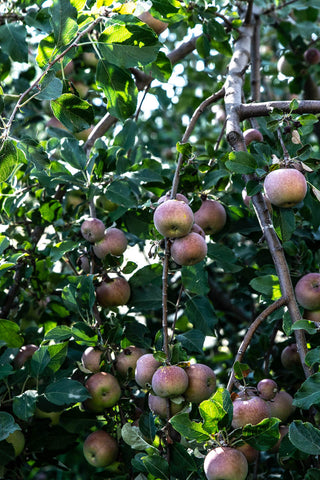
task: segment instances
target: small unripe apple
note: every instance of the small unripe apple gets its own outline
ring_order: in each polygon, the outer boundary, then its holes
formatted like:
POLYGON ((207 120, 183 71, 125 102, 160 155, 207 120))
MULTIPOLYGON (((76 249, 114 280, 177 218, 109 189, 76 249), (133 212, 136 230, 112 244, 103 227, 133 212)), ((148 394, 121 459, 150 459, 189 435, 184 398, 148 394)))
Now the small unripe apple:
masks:
POLYGON ((81 225, 81 233, 84 239, 92 243, 94 243, 100 241, 104 236, 105 231, 105 227, 104 223, 100 220, 96 218, 87 218, 81 225))
POLYGON ((263 142, 263 136, 259 130, 254 128, 252 128, 245 130, 243 133, 243 135, 245 143, 247 146, 254 141, 259 142, 263 142))
POLYGON ((143 388, 147 388, 151 384, 153 375, 157 369, 161 366, 161 363, 155 359, 152 353, 146 353, 138 358, 136 365, 135 372, 135 379, 138 385, 143 388))
POLYGON ((320 52, 317 48, 311 47, 313 48, 308 48, 304 53, 304 57, 305 61, 311 65, 314 65, 319 63, 320 61, 320 52))
POLYGON ((292 403, 293 399, 291 395, 285 391, 279 391, 273 399, 268 402, 270 405, 271 417, 279 418, 283 422, 285 422, 291 414, 295 411, 295 407, 292 403))
POLYGON ((276 394, 278 390, 278 386, 276 382, 274 380, 266 378, 259 381, 257 385, 257 389, 259 394, 262 399, 267 400, 271 400, 276 394))
POLYGON ((194 222, 194 216, 192 210, 185 202, 176 200, 167 200, 159 205, 154 212, 154 224, 159 233, 166 237, 175 238, 182 237, 188 234, 190 231, 194 222))
POLYGON ((167 418, 167 402, 169 402, 171 416, 175 415, 181 411, 185 407, 185 402, 178 403, 174 403, 172 400, 162 397, 150 394, 149 393, 148 400, 148 405, 151 411, 156 415, 163 419, 167 418))
POLYGON ((128 377, 133 378, 137 362, 140 357, 145 354, 145 350, 134 346, 127 347, 116 356, 115 368, 118 374, 122 377, 128 377))
POLYGON ((206 365, 202 364, 195 364, 191 365, 185 369, 188 377, 188 386, 183 395, 187 401, 194 403, 200 403, 205 400, 210 398, 216 387, 216 376, 214 372, 211 368, 206 365))
POLYGON ((190 232, 186 236, 174 239, 171 248, 171 255, 174 261, 179 265, 186 266, 190 265, 194 265, 202 261, 206 257, 207 253, 207 245, 205 239, 199 234, 194 232, 190 232))
POLYGON ((105 372, 101 372, 91 375, 85 384, 85 385, 91 397, 84 402, 85 406, 90 410, 97 413, 101 413, 107 408, 113 407, 117 403, 120 398, 121 394, 121 389, 118 381, 112 374, 105 372))
POLYGON ((167 398, 172 397, 178 396, 184 393, 188 386, 188 377, 184 369, 178 366, 172 365, 174 366, 163 366, 157 369, 152 378, 152 389, 154 393, 158 396, 167 398))
POLYGON ((243 453, 237 449, 229 447, 217 447, 210 451, 206 456, 204 462, 204 470, 207 480, 245 480, 248 473, 248 463, 243 453))
POLYGON ((126 249, 128 244, 127 239, 123 231, 114 227, 112 227, 107 229, 101 241, 95 243, 93 250, 95 254, 99 259, 103 259, 108 253, 114 256, 121 256, 126 249))
POLYGON ((200 208, 196 211, 194 215, 194 219, 195 223, 199 225, 203 229, 205 233, 209 235, 214 234, 222 230, 226 223, 227 218, 225 209, 221 203, 217 201, 208 199, 202 201, 200 208))
POLYGON ((255 425, 259 423, 264 419, 270 417, 270 408, 268 403, 261 398, 257 396, 249 397, 237 398, 233 403, 233 411, 232 428, 241 428, 248 424, 255 425))
POLYGON ((299 366, 301 365, 300 355, 299 355, 296 343, 291 343, 293 344, 288 345, 282 350, 281 355, 281 362, 284 368, 288 369, 289 370, 294 370, 299 366))
POLYGON ((122 277, 116 277, 103 282, 96 288, 96 297, 98 302, 101 306, 105 308, 115 306, 126 305, 129 300, 131 292, 130 286, 126 279, 122 277))
POLYGON ((23 432, 20 430, 16 430, 10 434, 5 440, 12 445, 14 449, 14 453, 16 457, 21 454, 24 449, 25 445, 25 438, 23 432))
POLYGON ((168 23, 166 23, 153 17, 148 11, 146 11, 137 16, 139 19, 153 29, 156 34, 159 35, 165 30, 167 29, 168 25, 168 23))
POLYGON ((280 57, 277 63, 277 68, 278 72, 283 74, 283 75, 288 77, 296 75, 292 65, 291 64, 284 55, 280 57))
POLYGON ((34 353, 38 350, 39 347, 33 344, 29 344, 22 346, 19 350, 19 351, 13 361, 13 364, 15 368, 20 368, 24 365, 26 361, 32 357, 34 353))
MULTIPOLYGON (((177 193, 175 199, 176 200, 186 202, 184 203, 189 204, 189 201, 186 196, 180 193, 177 193)), ((164 202, 170 200, 170 192, 167 193, 159 198, 158 203, 159 204, 164 202)))
POLYGON ((115 461, 118 455, 118 445, 116 440, 108 433, 102 430, 98 430, 91 433, 85 440, 83 446, 83 453, 85 458, 89 464, 95 467, 105 467, 109 465, 115 461))
POLYGON ((83 353, 81 359, 82 365, 88 370, 94 373, 96 373, 100 371, 100 364, 102 360, 103 356, 103 351, 97 348, 92 347, 88 347, 83 353))
POLYGON ((294 206, 301 202, 305 198, 307 191, 307 183, 303 174, 295 168, 281 168, 272 171, 265 177, 264 184, 264 190, 267 197, 273 205, 284 208, 289 208, 294 206))
POLYGON ((313 273, 309 273, 300 278, 295 287, 295 292, 296 298, 299 304, 304 308, 310 310, 320 310, 320 273, 315 272, 313 273))

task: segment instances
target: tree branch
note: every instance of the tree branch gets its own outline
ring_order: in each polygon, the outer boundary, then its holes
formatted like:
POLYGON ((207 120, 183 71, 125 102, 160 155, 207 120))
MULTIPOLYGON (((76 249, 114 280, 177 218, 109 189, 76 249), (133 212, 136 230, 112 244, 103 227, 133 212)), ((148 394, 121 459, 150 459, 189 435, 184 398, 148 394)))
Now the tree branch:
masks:
POLYGON ((316 100, 297 100, 298 106, 296 109, 291 110, 290 106, 292 101, 275 101, 259 103, 243 104, 238 104, 237 107, 238 111, 237 114, 240 121, 253 117, 269 116, 276 109, 280 110, 284 113, 304 114, 307 113, 320 113, 320 101, 316 100))

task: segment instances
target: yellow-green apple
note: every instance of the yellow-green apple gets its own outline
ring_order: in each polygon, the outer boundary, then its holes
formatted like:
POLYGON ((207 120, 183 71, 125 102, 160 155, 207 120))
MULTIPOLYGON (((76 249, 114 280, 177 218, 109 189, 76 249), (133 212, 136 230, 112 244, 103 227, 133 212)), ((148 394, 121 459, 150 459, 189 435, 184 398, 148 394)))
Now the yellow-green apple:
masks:
POLYGON ((193 232, 188 233, 185 237, 175 238, 171 246, 171 255, 174 261, 179 265, 183 266, 194 265, 202 261, 206 257, 207 253, 207 244, 204 238, 200 234, 193 232))
POLYGON ((242 397, 237 397, 233 404, 233 411, 232 428, 241 428, 248 424, 255 425, 259 423, 264 419, 270 417, 270 408, 269 404, 261 398, 257 396, 249 397, 246 396, 242 397))
POLYGON ((243 133, 243 135, 245 143, 247 146, 254 141, 259 142, 263 142, 263 136, 259 130, 254 128, 252 128, 245 130, 243 133))
POLYGON ((113 407, 119 400, 121 395, 121 389, 118 381, 112 374, 105 372, 98 372, 89 377, 85 384, 85 386, 92 398, 87 399, 84 404, 90 410, 97 413, 101 413, 107 408, 113 407))
POLYGON ((24 449, 25 445, 25 437, 22 431, 20 430, 16 430, 10 434, 9 435, 5 440, 13 446, 15 456, 17 456, 21 454, 24 449))
POLYGON ((102 430, 96 430, 87 436, 84 442, 83 447, 83 453, 85 458, 89 464, 95 467, 105 467, 113 463, 116 459, 118 455, 118 444, 115 438, 108 433, 102 430))
POLYGON ((161 366, 161 363, 155 359, 154 355, 150 353, 147 353, 138 358, 136 365, 135 372, 135 380, 140 387, 145 388, 151 385, 153 375, 157 369, 161 366))
POLYGON ((171 400, 167 398, 162 397, 151 394, 149 394, 148 399, 148 405, 150 409, 153 413, 161 418, 165 419, 168 415, 167 408, 167 402, 169 402, 170 413, 170 417, 177 414, 183 409, 186 404, 185 402, 175 403, 171 400))
POLYGON ((217 233, 222 230, 226 223, 227 218, 225 209, 221 203, 217 201, 209 199, 204 199, 199 209, 195 212, 194 217, 194 221, 204 230, 205 234, 211 235, 217 233))
POLYGON ((154 374, 152 378, 152 389, 155 395, 166 398, 178 396, 184 393, 188 386, 188 377, 184 369, 178 366, 174 365, 170 365, 168 366, 162 366, 157 369, 154 374))
POLYGON ((300 278, 295 287, 295 292, 296 298, 299 304, 304 308, 310 310, 320 310, 320 273, 314 272, 313 273, 309 273, 300 278))
POLYGON ((165 237, 176 238, 187 235, 190 231, 194 222, 194 216, 191 209, 184 201, 174 200, 168 200, 161 203, 156 209, 154 213, 154 224, 159 233, 165 237))
POLYGON ((28 344, 23 346, 19 349, 19 350, 16 356, 13 361, 13 364, 15 368, 20 368, 24 365, 26 361, 32 357, 34 353, 38 350, 39 347, 33 344, 28 344))
POLYGON ((248 473, 248 463, 243 453, 237 449, 229 447, 218 447, 209 451, 204 460, 204 470, 207 480, 245 480, 248 473))
POLYGON ((186 368, 185 371, 188 377, 188 386, 183 395, 187 401, 194 403, 199 403, 209 398, 215 390, 216 386, 216 376, 213 370, 208 366, 204 364, 193 364, 186 368))
POLYGON ((44 411, 37 407, 34 414, 36 418, 43 419, 49 419, 51 420, 50 425, 58 425, 60 421, 60 417, 62 413, 62 410, 58 411, 54 411, 48 412, 44 411))
POLYGON ((84 220, 82 224, 81 225, 81 233, 84 239, 92 243, 94 243, 100 241, 104 236, 105 230, 105 226, 103 222, 97 218, 89 218, 85 220, 84 220))
POLYGON ((294 69, 292 65, 283 54, 279 59, 277 63, 277 68, 278 72, 283 74, 283 75, 288 77, 296 75, 294 69))
POLYGON ((134 378, 134 374, 137 362, 140 357, 145 354, 145 350, 132 345, 127 347, 123 350, 116 356, 115 367, 116 371, 121 377, 125 377, 134 378))
POLYGON ((117 276, 118 277, 109 278, 101 283, 96 289, 96 297, 99 304, 103 307, 110 307, 115 306, 126 305, 129 300, 131 292, 130 286, 127 280, 123 277, 117 276))
POLYGON ((292 404, 293 400, 292 396, 287 392, 282 390, 277 393, 273 399, 268 402, 270 405, 271 417, 279 418, 284 423, 288 418, 295 410, 295 406, 292 404))
POLYGON ((296 343, 291 343, 293 344, 288 345, 282 350, 281 355, 281 362, 284 368, 288 369, 289 370, 294 370, 299 366, 301 365, 300 354, 299 356, 297 345, 296 343))
POLYGON ((320 52, 317 48, 311 47, 304 52, 304 57, 305 61, 311 65, 314 65, 319 63, 320 61, 320 52))
POLYGON ((94 373, 96 373, 100 371, 100 365, 103 358, 103 352, 101 349, 93 347, 87 347, 83 353, 81 357, 81 361, 84 368, 94 373))
POLYGON ((305 198, 307 191, 307 183, 303 174, 295 168, 281 168, 272 171, 265 177, 264 184, 264 190, 267 197, 273 205, 284 208, 289 208, 294 206, 301 202, 305 198))
POLYGON ((259 394, 260 397, 265 400, 271 400, 276 394, 278 390, 278 386, 276 382, 274 380, 267 378, 260 380, 257 385, 257 390, 259 394))
POLYGON ((126 236, 122 230, 115 227, 112 227, 107 229, 103 237, 100 241, 95 243, 93 250, 95 254, 99 259, 103 259, 108 253, 114 256, 120 256, 123 254, 127 247, 128 242, 126 236))
POLYGON ((162 21, 157 19, 151 15, 148 11, 144 11, 146 12, 142 12, 138 17, 139 19, 153 29, 156 34, 159 35, 168 27, 168 23, 162 21))

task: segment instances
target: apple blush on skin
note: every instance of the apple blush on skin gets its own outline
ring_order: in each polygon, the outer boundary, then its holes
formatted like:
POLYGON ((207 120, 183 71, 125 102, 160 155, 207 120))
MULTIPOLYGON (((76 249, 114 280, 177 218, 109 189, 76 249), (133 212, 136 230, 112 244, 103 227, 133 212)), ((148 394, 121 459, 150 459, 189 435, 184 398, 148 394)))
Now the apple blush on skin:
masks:
POLYGON ((232 428, 241 428, 248 424, 256 425, 266 418, 270 418, 270 407, 268 403, 258 396, 252 397, 237 398, 233 403, 233 411, 232 428))
POLYGON ((139 386, 143 388, 147 388, 152 383, 152 378, 155 372, 161 365, 161 363, 155 359, 152 353, 146 353, 138 358, 136 365, 135 372, 135 380, 139 386))
POLYGON ((115 368, 117 372, 120 376, 124 378, 129 375, 132 379, 134 376, 135 369, 136 367, 137 361, 141 356, 145 354, 145 350, 142 349, 135 346, 129 346, 119 353, 116 357, 115 368))
POLYGON ((237 449, 229 447, 217 447, 208 452, 204 460, 204 470, 207 480, 245 480, 248 473, 248 463, 244 454, 237 449))
POLYGON ((105 233, 103 238, 93 246, 93 250, 95 254, 99 259, 103 259, 106 255, 110 254, 114 256, 121 256, 127 248, 128 242, 126 237, 123 231, 115 227, 112 227, 107 229, 105 233))
POLYGON ((90 242, 90 243, 94 243, 100 241, 104 237, 105 227, 104 223, 100 220, 96 218, 89 218, 84 221, 81 225, 81 233, 84 239, 90 242))
POLYGON ((118 445, 116 440, 108 433, 102 430, 97 430, 88 435, 84 442, 83 447, 83 453, 85 458, 89 464, 97 468, 101 467, 105 467, 113 463, 116 459, 118 455, 118 445))
POLYGON ((222 230, 226 223, 227 218, 225 209, 221 203, 217 201, 208 199, 202 201, 200 208, 195 212, 194 216, 194 220, 196 224, 200 226, 207 235, 211 235, 217 233, 222 230))
POLYGON ((83 367, 90 371, 94 373, 96 373, 100 371, 100 364, 102 360, 103 356, 103 351, 97 348, 91 347, 87 347, 89 348, 86 348, 82 355, 81 360, 83 367))
POLYGON ((152 389, 155 395, 162 397, 167 398, 178 396, 184 393, 188 386, 188 377, 184 369, 178 366, 172 365, 174 366, 163 366, 157 369, 152 378, 152 389))
POLYGON ((157 396, 149 393, 148 398, 148 405, 150 409, 153 413, 161 418, 166 419, 167 417, 167 403, 169 400, 170 412, 171 416, 173 416, 180 412, 184 408, 185 404, 184 402, 180 403, 175 403, 168 399, 163 397, 157 396))
POLYGON ((295 287, 295 294, 297 301, 303 308, 311 311, 320 309, 320 273, 313 272, 315 273, 309 273, 300 278, 295 287))
POLYGON ((179 265, 183 266, 187 266, 194 265, 200 262, 206 257, 207 253, 207 244, 204 238, 199 234, 194 232, 190 232, 190 233, 183 237, 174 239, 174 240, 171 246, 171 255, 173 260, 179 265))
POLYGON ((278 386, 276 382, 274 380, 266 378, 259 381, 257 385, 257 390, 259 394, 260 397, 264 400, 271 400, 276 394, 278 390, 278 386))
POLYGON ((112 374, 105 372, 98 372, 89 377, 85 384, 85 386, 92 397, 85 400, 84 405, 91 411, 97 413, 101 413, 107 408, 113 407, 117 403, 120 398, 121 394, 121 389, 118 381, 112 374))
POLYGON ((165 237, 170 238, 176 238, 185 236, 190 232, 194 221, 194 214, 190 207, 185 202, 176 200, 167 200, 160 204, 156 209, 153 216, 154 224, 158 232, 165 237))
POLYGON ((188 377, 188 386, 183 395, 188 402, 196 403, 200 403, 205 400, 210 398, 215 390, 216 386, 216 376, 214 372, 211 368, 206 365, 202 364, 195 364, 191 365, 185 369, 188 377))
POLYGON ((116 277, 106 281, 102 282, 96 289, 96 295, 97 301, 101 306, 106 308, 111 307, 117 306, 126 305, 129 300, 131 293, 130 285, 125 278, 121 277, 116 277))
POLYGON ((284 423, 295 410, 297 408, 293 404, 293 397, 286 391, 282 390, 277 393, 273 399, 268 402, 270 406, 271 417, 279 418, 284 423))
POLYGON ((307 191, 307 183, 303 174, 295 168, 282 168, 272 171, 265 177, 264 184, 264 189, 265 193, 272 205, 283 208, 290 208, 300 203, 305 198, 307 191))

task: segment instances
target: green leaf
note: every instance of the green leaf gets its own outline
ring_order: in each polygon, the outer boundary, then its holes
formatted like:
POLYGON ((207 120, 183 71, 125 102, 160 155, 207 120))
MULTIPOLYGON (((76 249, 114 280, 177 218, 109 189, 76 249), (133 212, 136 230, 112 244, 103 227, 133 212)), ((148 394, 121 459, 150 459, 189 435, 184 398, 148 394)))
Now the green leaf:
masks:
POLYGON ((72 41, 77 33, 78 29, 77 20, 77 10, 71 4, 69 0, 53 0, 52 5, 50 9, 51 17, 51 24, 53 28, 54 37, 57 47, 66 45, 72 41))
POLYGON ((36 95, 36 99, 41 101, 46 100, 52 100, 57 98, 62 95, 63 87, 62 81, 56 77, 54 71, 50 71, 44 77, 40 83, 40 89, 41 87, 40 93, 36 95))
POLYGON ((22 62, 28 62, 28 46, 26 42, 26 27, 19 22, 7 22, 0 26, 0 38, 1 50, 10 56, 13 61, 22 62))
POLYGON ((79 322, 75 324, 74 324, 71 329, 73 338, 74 338, 77 343, 86 345, 91 346, 93 346, 97 344, 98 340, 98 336, 94 330, 83 322, 79 322))
POLYGON ((249 424, 244 426, 242 432, 242 437, 244 441, 253 447, 258 450, 264 451, 270 449, 276 444, 280 437, 279 429, 279 425, 280 421, 275 418, 269 418, 262 420, 258 425, 253 425, 249 424))
POLYGON ((53 60, 54 55, 56 51, 56 43, 53 35, 51 34, 41 40, 39 44, 38 51, 38 53, 36 57, 36 60, 40 68, 44 68, 49 62, 53 60))
POLYGON ((99 60, 97 67, 96 76, 97 85, 102 89, 108 101, 107 107, 110 114, 123 121, 133 115, 136 109, 137 97, 137 92, 135 84, 130 74, 127 70, 111 64, 104 60, 99 60))
POLYGON ((137 206, 137 199, 135 198, 130 186, 129 181, 123 178, 119 178, 110 183, 106 191, 106 195, 109 200, 119 205, 124 207, 131 208, 137 206))
POLYGON ((146 73, 150 75, 152 78, 156 79, 161 82, 168 82, 172 74, 172 65, 169 59, 164 52, 160 51, 157 56, 156 60, 149 67, 145 67, 146 73))
POLYGON ((131 446, 132 449, 137 450, 145 450, 150 449, 155 450, 155 447, 154 447, 144 440, 143 436, 141 432, 137 426, 133 426, 132 424, 128 423, 127 423, 122 427, 121 432, 121 436, 124 442, 131 446))
POLYGON ((59 342, 70 339, 72 335, 72 333, 71 328, 65 325, 60 325, 62 326, 55 327, 48 331, 45 335, 45 340, 54 340, 55 342, 59 342))
POLYGON ((13 413, 19 418, 24 421, 26 421, 33 416, 36 406, 38 396, 38 392, 35 390, 27 390, 22 394, 14 397, 13 402, 13 413))
POLYGON ((176 338, 189 353, 203 353, 203 345, 205 340, 205 336, 204 333, 199 330, 195 329, 193 329, 181 334, 177 335, 176 338))
POLYGON ((155 437, 156 433, 156 429, 153 415, 150 411, 149 413, 144 413, 140 416, 139 421, 139 428, 144 437, 153 441, 155 437))
POLYGON ((58 219, 61 218, 62 214, 62 208, 61 203, 56 200, 52 199, 48 202, 44 202, 40 207, 39 210, 41 214, 41 217, 48 222, 52 223, 53 221, 58 219))
POLYGON ((78 248, 79 246, 79 242, 75 242, 70 240, 66 240, 66 241, 61 242, 53 246, 50 252, 50 258, 52 258, 53 262, 56 262, 66 254, 64 253, 70 252, 78 248))
POLYGON ((307 410, 313 405, 320 405, 320 372, 319 372, 312 375, 304 381, 299 389, 295 394, 293 402, 293 405, 303 409, 307 410))
POLYGON ((24 154, 18 149, 16 147, 12 141, 9 140, 4 143, 2 148, 0 151, 0 182, 5 182, 9 178, 17 164, 24 160, 24 154))
POLYGON ((30 363, 30 367, 31 373, 34 377, 39 377, 44 371, 48 365, 50 361, 50 357, 47 346, 41 346, 32 356, 30 363))
POLYGON ((181 476, 181 472, 197 472, 198 468, 194 459, 187 451, 184 445, 179 443, 175 443, 171 445, 170 454, 170 473, 178 478, 180 473, 181 476))
POLYGON ((318 330, 317 329, 313 321, 303 319, 295 322, 292 326, 292 331, 301 329, 305 330, 308 334, 316 334, 318 330))
POLYGON ((305 363, 309 366, 311 367, 317 363, 320 363, 320 348, 319 346, 315 348, 312 348, 314 349, 308 351, 305 358, 305 363))
POLYGON ((85 400, 90 397, 87 389, 78 381, 67 378, 64 378, 48 385, 48 386, 45 390, 45 396, 48 401, 56 405, 69 405, 84 401, 85 400))
POLYGON ((185 143, 177 142, 176 147, 178 152, 183 155, 184 158, 189 158, 192 154, 192 146, 189 142, 185 143))
POLYGON ((181 413, 172 417, 169 421, 172 425, 174 429, 178 431, 181 435, 190 440, 195 440, 198 442, 204 442, 209 440, 210 436, 204 429, 201 423, 196 422, 190 420, 188 413, 181 413))
POLYGON ((254 173, 257 167, 257 164, 255 159, 251 154, 247 152, 240 151, 238 152, 231 152, 229 155, 229 160, 226 161, 225 165, 231 172, 241 174, 247 174, 254 173))
POLYGON ((157 454, 153 454, 153 455, 142 457, 143 463, 148 471, 152 476, 153 474, 155 478, 163 480, 168 480, 170 479, 169 470, 169 466, 166 460, 159 455, 157 454))
POLYGON ((235 377, 239 380, 241 380, 247 377, 251 370, 248 364, 241 363, 237 361, 237 363, 236 361, 233 368, 234 368, 235 377))
POLYGON ((56 99, 51 101, 51 108, 56 118, 69 130, 74 133, 79 132, 90 127, 94 120, 94 114, 92 106, 89 103, 70 93, 65 93, 56 99))
POLYGON ((278 215, 274 216, 274 224, 276 232, 280 239, 284 242, 288 241, 296 230, 295 217, 294 210, 290 208, 280 208, 278 215))
MULTIPOLYGON (((0 380, 7 378, 8 376, 13 374, 14 373, 14 369, 13 369, 12 365, 8 364, 6 365, 0 365, 0 380)), ((0 341, 0 346, 1 344, 1 339, 0 341)), ((4 344, 5 346, 5 343, 4 344)))
POLYGON ((232 403, 229 392, 223 388, 219 388, 218 390, 211 398, 200 403, 199 408, 200 414, 204 421, 203 426, 204 430, 213 435, 218 432, 221 428, 222 424, 227 427, 231 424, 233 413, 233 408, 232 403))
POLYGON ((64 138, 61 142, 61 155, 64 161, 72 167, 76 168, 76 169, 84 171, 86 167, 87 163, 87 159, 83 147, 79 146, 79 142, 77 139, 69 138, 64 138))
POLYGON ((238 260, 232 249, 226 246, 216 243, 214 244, 209 242, 208 247, 208 256, 213 259, 214 259, 218 266, 222 268, 226 272, 234 273, 239 271, 243 268, 241 266, 236 264, 237 260, 238 260))
POLYGON ((1 410, 0 415, 0 441, 4 440, 12 433, 17 430, 21 430, 21 429, 17 423, 15 423, 14 417, 8 413, 1 410))
POLYGON ((208 281, 208 275, 207 271, 203 267, 204 264, 200 263, 193 266, 187 266, 182 267, 181 272, 181 281, 184 287, 192 293, 204 296, 208 294, 209 290, 208 281))
POLYGON ((9 247, 10 243, 9 239, 5 236, 4 235, 0 235, 0 255, 2 255, 6 248, 9 247))
POLYGON ((266 275, 258 277, 251 280, 249 284, 252 288, 258 292, 270 297, 274 300, 281 298, 281 293, 278 276, 274 275, 266 275))
POLYGON ((10 348, 20 348, 24 342, 23 338, 20 334, 20 328, 15 322, 8 320, 4 319, 0 319, 0 338, 2 342, 10 348))
POLYGON ((300 420, 295 420, 290 424, 289 429, 289 438, 292 444, 301 451, 310 455, 320 455, 320 433, 319 429, 315 428, 311 423, 307 422, 304 423, 300 420))
POLYGON ((47 366, 52 372, 57 372, 60 368, 64 362, 66 358, 68 349, 68 342, 67 342, 55 345, 49 345, 48 348, 48 352, 50 356, 50 360, 47 366))
POLYGON ((188 300, 186 303, 185 313, 192 324, 205 335, 214 335, 213 329, 217 321, 216 315, 212 305, 206 297, 198 295, 188 300))

